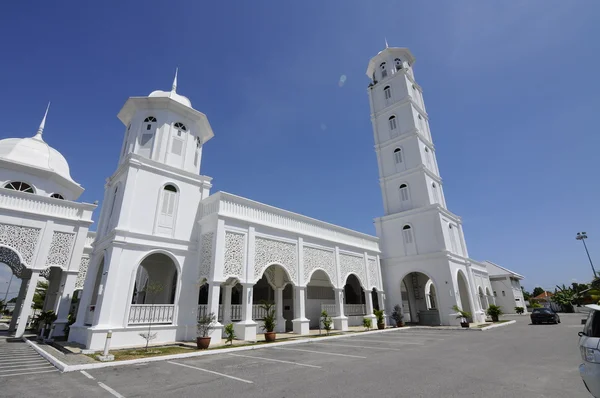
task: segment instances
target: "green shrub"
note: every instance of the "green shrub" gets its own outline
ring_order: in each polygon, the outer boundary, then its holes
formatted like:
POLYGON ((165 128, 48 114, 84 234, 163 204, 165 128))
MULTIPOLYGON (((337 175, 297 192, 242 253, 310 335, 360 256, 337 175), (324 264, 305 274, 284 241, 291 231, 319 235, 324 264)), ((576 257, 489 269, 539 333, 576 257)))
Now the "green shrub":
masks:
POLYGON ((236 337, 234 329, 234 324, 232 323, 230 323, 225 326, 224 330, 226 337, 226 343, 229 343, 231 346, 233 342, 233 341, 236 337))
POLYGON ((265 310, 265 315, 263 319, 263 325, 260 327, 266 332, 273 332, 276 326, 276 318, 274 304, 263 301, 261 304, 261 308, 265 310))
POLYGON ((492 304, 490 304, 486 312, 487 315, 491 317, 493 322, 498 322, 499 320, 499 316, 503 314, 503 312, 499 306, 492 304))
POLYGON ((468 320, 470 319, 472 315, 470 312, 464 311, 456 305, 455 305, 451 308, 458 313, 456 319, 459 319, 464 318, 468 320))
POLYGON ((374 310, 373 312, 376 317, 378 325, 385 324, 384 314, 384 310, 374 310))
POLYGON ((323 328, 326 332, 328 336, 332 328, 332 318, 328 315, 327 311, 323 310, 321 314, 321 323, 323 324, 323 328))
POLYGON ((372 327, 372 323, 371 319, 367 318, 363 318, 363 325, 365 328, 365 330, 370 330, 372 327))
POLYGON ((542 305, 537 302, 533 302, 531 305, 532 308, 542 308, 542 305))
POLYGON ((518 306, 514 308, 516 313, 520 315, 524 313, 524 309, 525 308, 521 307, 518 306))

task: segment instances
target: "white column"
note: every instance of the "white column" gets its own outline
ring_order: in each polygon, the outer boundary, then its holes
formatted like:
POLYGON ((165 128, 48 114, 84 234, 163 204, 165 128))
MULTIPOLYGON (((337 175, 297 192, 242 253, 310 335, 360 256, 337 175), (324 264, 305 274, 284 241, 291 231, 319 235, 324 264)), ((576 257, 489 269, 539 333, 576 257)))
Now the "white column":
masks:
POLYGON ((75 288, 77 277, 77 272, 67 272, 63 271, 60 279, 60 283, 57 300, 54 310, 57 315, 57 319, 55 323, 55 329, 52 337, 63 336, 64 334, 64 328, 68 321, 68 317, 70 310, 72 298, 75 288))
POLYGON ((479 299, 479 294, 476 287, 471 266, 470 267, 470 263, 466 268, 468 280, 469 299, 472 304, 474 322, 485 322, 486 316, 479 299), (478 296, 476 300, 474 296, 478 296))
POLYGON ((275 331, 279 333, 284 333, 286 329, 286 321, 283 315, 283 293, 284 287, 276 287, 275 292, 276 318, 277 316, 276 322, 277 322, 275 331))
POLYGON ((336 311, 336 315, 333 319, 334 325, 334 329, 338 330, 347 331, 348 329, 348 319, 344 313, 344 307, 343 288, 335 288, 334 291, 336 311))
POLYGON ((39 276, 39 270, 32 270, 30 281, 28 285, 27 290, 23 304, 23 307, 20 316, 20 321, 16 330, 15 337, 19 338, 23 336, 27 323, 28 318, 31 313, 31 309, 33 298, 37 284, 39 276))
POLYGON ((373 329, 377 327, 376 323, 377 321, 376 317, 373 313, 373 305, 371 292, 368 290, 363 290, 364 292, 365 299, 366 315, 363 317, 366 318, 371 319, 373 329))
POLYGON ((56 306, 59 294, 61 278, 61 270, 55 267, 50 269, 49 276, 48 286, 43 306, 41 311, 47 311, 51 310, 56 312, 56 306))
POLYGON ((234 327, 235 333, 238 339, 249 341, 256 341, 257 327, 257 323, 252 318, 253 292, 253 288, 254 284, 248 283, 242 283, 243 288, 242 299, 242 310, 241 321, 235 324, 234 327))
POLYGON ((292 320, 293 326, 293 332, 301 335, 305 335, 309 334, 309 325, 310 321, 306 318, 305 314, 306 298, 306 286, 294 286, 294 313, 295 319, 292 320))
POLYGON ((223 292, 223 305, 222 324, 225 325, 231 323, 231 302, 233 285, 225 284, 223 292))
POLYGON ((14 332, 17 326, 17 321, 22 311, 22 306, 27 290, 29 279, 22 279, 20 288, 15 305, 15 307, 9 327, 8 332, 14 332))
POLYGON ((207 315, 211 313, 215 315, 216 320, 213 329, 209 333, 209 337, 211 337, 211 344, 218 344, 221 342, 223 330, 223 325, 218 322, 219 299, 220 297, 220 284, 217 282, 209 282, 208 295, 207 315))

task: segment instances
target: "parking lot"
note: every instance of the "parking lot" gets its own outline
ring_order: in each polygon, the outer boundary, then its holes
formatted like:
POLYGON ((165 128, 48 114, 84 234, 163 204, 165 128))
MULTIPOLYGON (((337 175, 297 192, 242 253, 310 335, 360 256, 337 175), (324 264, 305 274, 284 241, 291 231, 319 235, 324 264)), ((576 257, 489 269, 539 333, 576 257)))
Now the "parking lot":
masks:
POLYGON ((292 397, 310 396, 319 397, 359 397, 373 395, 405 397, 590 397, 580 379, 577 368, 580 361, 577 332, 581 330, 580 315, 562 315, 562 325, 529 325, 529 317, 515 317, 517 324, 484 332, 449 330, 400 329, 384 333, 355 336, 332 340, 319 340, 309 343, 185 359, 155 362, 143 365, 114 367, 83 372, 27 374, 1 378, 0 396, 39 397, 194 397, 203 396, 292 397))

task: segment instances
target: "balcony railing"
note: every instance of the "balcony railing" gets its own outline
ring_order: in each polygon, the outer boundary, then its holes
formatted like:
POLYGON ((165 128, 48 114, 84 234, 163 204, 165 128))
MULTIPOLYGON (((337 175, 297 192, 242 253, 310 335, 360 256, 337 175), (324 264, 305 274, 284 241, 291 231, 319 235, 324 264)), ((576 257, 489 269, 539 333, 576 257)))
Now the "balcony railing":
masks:
POLYGON ((135 304, 131 306, 129 316, 129 324, 131 325, 155 323, 156 324, 171 324, 173 321, 175 305, 171 304, 159 304, 155 305, 145 304, 135 304))
POLYGON ((84 203, 80 203, 63 200, 22 192, 0 188, 0 208, 15 210, 24 212, 70 219, 77 220, 82 220, 92 222, 91 216, 93 211, 96 207, 96 205, 84 203))
MULTIPOLYGON (((259 320, 263 319, 266 314, 266 312, 259 303, 252 306, 252 320, 259 320)), ((233 304, 235 305, 231 305, 231 321, 240 321, 242 318, 242 305, 238 304, 233 304)), ((208 311, 208 305, 202 304, 198 306, 198 317, 205 316, 208 311)), ((219 305, 219 310, 218 321, 222 321, 223 315, 223 305, 219 305)))
MULTIPOLYGON (((344 304, 344 316, 362 316, 366 315, 366 308, 365 304, 344 304)), ((321 311, 325 310, 329 316, 337 316, 339 315, 335 304, 321 304, 321 311)))

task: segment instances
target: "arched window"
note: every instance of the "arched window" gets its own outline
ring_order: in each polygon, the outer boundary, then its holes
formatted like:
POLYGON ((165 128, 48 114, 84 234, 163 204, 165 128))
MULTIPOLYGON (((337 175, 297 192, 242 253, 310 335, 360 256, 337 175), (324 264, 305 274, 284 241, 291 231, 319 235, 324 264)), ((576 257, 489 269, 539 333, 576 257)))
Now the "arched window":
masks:
POLYGON ((173 138, 171 146, 171 152, 176 155, 181 156, 183 153, 184 141, 183 137, 188 128, 182 123, 178 122, 174 124, 175 133, 173 134, 173 138))
POLYGON ((194 165, 197 166, 198 166, 200 154, 201 147, 202 145, 201 140, 199 137, 195 137, 196 145, 196 149, 194 159, 194 165))
POLYGON ((397 128, 396 118, 393 114, 389 119, 389 124, 390 130, 396 130, 397 128))
POLYGON ((155 133, 157 125, 157 120, 154 116, 150 116, 145 118, 142 126, 142 131, 140 135, 139 148, 138 153, 142 156, 150 158, 151 153, 153 140, 155 133))
POLYGON ((9 182, 3 186, 5 187, 3 188, 29 193, 35 193, 35 192, 32 186, 26 183, 17 181, 12 181, 14 182, 9 182))
POLYGON ((395 67, 397 71, 401 70, 402 68, 402 63, 401 59, 397 58, 396 57, 394 61, 395 63, 395 67))
POLYGON ((413 238, 412 229, 410 225, 405 225, 403 228, 403 233, 404 243, 407 244, 412 244, 413 242, 413 238))
POLYGON ((160 205, 159 218, 158 223, 159 227, 164 227, 170 229, 173 227, 178 191, 174 185, 168 184, 163 187, 162 193, 162 201, 160 205))
POLYGON ((396 148, 394 151, 394 159, 396 164, 402 163, 403 161, 402 155, 402 151, 400 148, 396 148))
POLYGON ((54 193, 49 197, 63 200, 66 199, 60 194, 58 193, 54 193))
POLYGON ((403 184, 399 186, 400 196, 401 201, 405 202, 409 200, 409 195, 408 188, 407 184, 403 184))
POLYGON ((391 90, 390 86, 386 86, 384 89, 384 95, 386 102, 386 104, 389 104, 391 100, 392 96, 391 94, 391 90))
POLYGON ((384 62, 383 61, 380 65, 380 67, 382 78, 388 77, 387 76, 386 63, 384 62))

